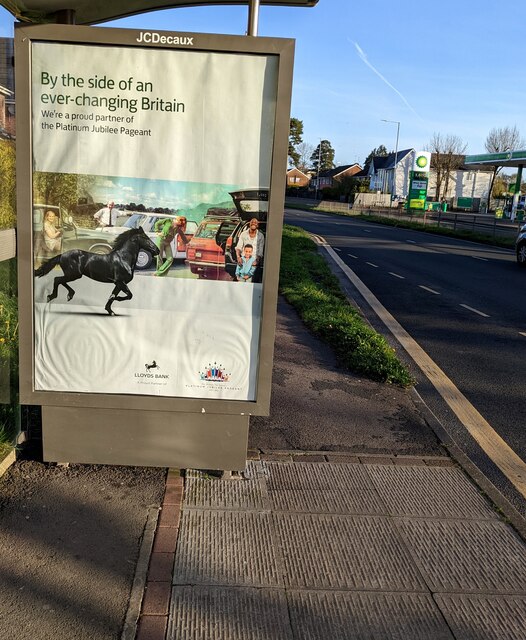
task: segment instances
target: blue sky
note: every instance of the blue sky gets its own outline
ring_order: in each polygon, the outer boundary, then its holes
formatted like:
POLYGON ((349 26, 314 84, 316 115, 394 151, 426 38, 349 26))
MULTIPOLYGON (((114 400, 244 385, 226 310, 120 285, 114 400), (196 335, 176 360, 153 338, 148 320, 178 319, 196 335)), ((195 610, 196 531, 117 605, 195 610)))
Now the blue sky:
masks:
MULTIPOLYGON (((293 94, 292 115, 304 121, 304 140, 316 146, 320 138, 331 140, 338 164, 363 162, 370 150, 382 144, 391 149, 395 147, 396 125, 385 123, 381 119, 400 121, 400 148, 423 148, 434 133, 455 134, 468 144, 468 153, 484 153, 484 139, 491 128, 516 125, 526 139, 526 85, 523 60, 526 43, 526 1, 510 0, 503 5, 486 0, 443 0, 439 3, 416 0, 377 0, 373 4, 352 0, 320 0, 315 8, 260 7, 260 36, 291 37, 297 39, 293 94)), ((115 21, 106 25, 127 28, 244 34, 247 22, 247 7, 218 6, 167 10, 115 21)), ((0 36, 12 35, 12 17, 0 8, 0 36)))

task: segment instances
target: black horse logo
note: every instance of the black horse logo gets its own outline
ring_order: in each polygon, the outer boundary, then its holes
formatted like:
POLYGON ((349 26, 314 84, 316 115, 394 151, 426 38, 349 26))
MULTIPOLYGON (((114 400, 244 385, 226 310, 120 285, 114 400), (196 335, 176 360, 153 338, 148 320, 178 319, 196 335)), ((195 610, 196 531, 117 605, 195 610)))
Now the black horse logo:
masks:
POLYGON ((160 369, 159 365, 157 364, 155 360, 153 360, 151 364, 146 363, 145 366, 146 371, 148 372, 153 369, 160 369))
POLYGON ((113 244, 113 250, 107 254, 101 255, 77 249, 71 250, 50 259, 35 271, 36 276, 41 277, 51 272, 56 265, 60 266, 64 275, 55 278, 52 292, 46 297, 49 303, 58 296, 58 287, 62 284, 68 292, 67 298, 69 302, 76 293, 67 283, 80 279, 84 275, 96 281, 105 283, 112 282, 115 286, 104 308, 109 315, 115 315, 112 306, 113 302, 129 300, 133 297, 127 285, 133 278, 138 254, 141 248, 147 250, 153 255, 159 255, 159 248, 154 244, 141 227, 120 234, 113 244), (121 291, 125 295, 118 295, 121 291))

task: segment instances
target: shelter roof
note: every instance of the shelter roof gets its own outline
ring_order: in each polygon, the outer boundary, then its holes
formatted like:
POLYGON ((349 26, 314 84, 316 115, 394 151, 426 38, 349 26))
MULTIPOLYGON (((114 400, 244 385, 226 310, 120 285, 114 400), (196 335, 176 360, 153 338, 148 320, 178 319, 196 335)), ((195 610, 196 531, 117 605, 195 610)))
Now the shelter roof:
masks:
MULTIPOLYGON (((250 0, 0 0, 0 5, 4 6, 14 17, 23 22, 38 23, 55 22, 57 13, 65 11, 75 11, 75 22, 79 25, 89 25, 136 14, 170 8, 209 5, 248 5, 250 0)), ((314 7, 318 0, 260 0, 262 5, 314 7)))

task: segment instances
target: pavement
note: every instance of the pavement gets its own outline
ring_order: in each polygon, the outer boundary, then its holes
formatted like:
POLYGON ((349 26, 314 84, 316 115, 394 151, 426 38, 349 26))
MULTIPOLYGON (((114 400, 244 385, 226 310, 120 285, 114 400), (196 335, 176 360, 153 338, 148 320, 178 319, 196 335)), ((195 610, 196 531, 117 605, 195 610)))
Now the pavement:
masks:
POLYGON ((413 393, 362 379, 339 369, 328 349, 305 331, 293 310, 280 301, 278 318, 271 416, 251 420, 247 469, 225 476, 194 470, 169 473, 159 524, 154 535, 136 640, 355 640, 422 640, 524 640, 526 636, 526 545, 519 533, 450 455, 432 428, 432 420, 413 393))
POLYGON ((491 492, 480 477, 477 485, 456 460, 429 413, 413 392, 375 383, 339 369, 330 350, 305 330, 293 309, 279 301, 271 416, 251 419, 247 467, 230 474, 190 470, 143 469, 81 465, 63 467, 19 459, 0 480, 0 637, 14 640, 80 638, 111 640, 288 640, 393 639, 524 640, 526 636, 526 544, 508 516, 487 497, 491 492))

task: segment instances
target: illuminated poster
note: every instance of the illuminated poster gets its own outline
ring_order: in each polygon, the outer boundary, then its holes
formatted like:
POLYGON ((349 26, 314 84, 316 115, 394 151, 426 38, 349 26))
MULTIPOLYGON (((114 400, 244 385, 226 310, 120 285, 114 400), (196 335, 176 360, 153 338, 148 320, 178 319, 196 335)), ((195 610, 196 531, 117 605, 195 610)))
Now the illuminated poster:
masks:
POLYGON ((256 393, 265 246, 277 84, 278 57, 265 54, 245 54, 116 46, 36 42, 32 44, 33 199, 35 391, 154 395, 173 397, 254 400, 256 393))

